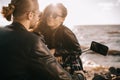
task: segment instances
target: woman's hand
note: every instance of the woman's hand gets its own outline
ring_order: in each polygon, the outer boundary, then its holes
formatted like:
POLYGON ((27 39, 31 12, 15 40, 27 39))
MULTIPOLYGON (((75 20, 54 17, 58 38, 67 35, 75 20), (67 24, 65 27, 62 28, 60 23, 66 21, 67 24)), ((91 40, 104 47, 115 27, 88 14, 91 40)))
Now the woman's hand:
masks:
MULTIPOLYGON (((57 56, 59 57, 55 57, 58 62, 61 63, 62 63, 62 56, 57 56)), ((50 49, 51 54, 54 56, 55 52, 55 49, 50 49)))
POLYGON ((54 55, 55 53, 55 49, 50 49, 51 54, 54 55))

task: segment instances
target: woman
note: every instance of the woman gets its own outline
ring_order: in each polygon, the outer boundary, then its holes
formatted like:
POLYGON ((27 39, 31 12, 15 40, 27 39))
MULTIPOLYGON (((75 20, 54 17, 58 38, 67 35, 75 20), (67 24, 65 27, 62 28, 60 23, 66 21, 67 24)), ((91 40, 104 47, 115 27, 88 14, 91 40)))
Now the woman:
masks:
MULTIPOLYGON (((73 32, 70 29, 63 25, 63 23, 67 15, 67 10, 65 6, 61 3, 60 3, 53 5, 54 4, 49 4, 44 10, 43 14, 42 15, 42 19, 37 28, 37 29, 34 30, 34 33, 38 34, 42 34, 44 36, 45 42, 48 47, 51 51, 51 52, 56 58, 61 65, 65 64, 64 63, 67 59, 67 58, 70 54, 81 55, 81 51, 80 44, 79 44, 77 39, 73 32)), ((80 60, 81 68, 81 70, 83 70, 82 63, 80 60)))

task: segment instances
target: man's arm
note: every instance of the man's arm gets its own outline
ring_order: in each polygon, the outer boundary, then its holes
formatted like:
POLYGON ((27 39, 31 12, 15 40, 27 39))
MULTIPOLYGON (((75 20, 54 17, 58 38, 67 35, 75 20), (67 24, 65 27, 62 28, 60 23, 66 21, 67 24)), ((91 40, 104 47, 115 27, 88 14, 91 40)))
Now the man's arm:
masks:
POLYGON ((31 54, 32 62, 32 66, 37 69, 40 70, 42 70, 48 74, 46 75, 50 77, 54 80, 72 80, 72 79, 69 73, 64 70, 56 60, 54 56, 51 54, 49 50, 41 40, 37 40, 38 44, 37 42, 33 50, 32 51, 32 56, 31 54))

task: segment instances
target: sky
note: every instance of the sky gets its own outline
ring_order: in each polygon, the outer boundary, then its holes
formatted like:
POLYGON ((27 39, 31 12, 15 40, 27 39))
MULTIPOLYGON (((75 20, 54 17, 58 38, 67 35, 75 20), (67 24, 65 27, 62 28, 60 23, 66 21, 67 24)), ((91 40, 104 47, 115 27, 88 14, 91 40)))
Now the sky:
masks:
MULTIPOLYGON (((60 2, 64 4, 68 11, 68 14, 65 20, 64 24, 69 27, 71 28, 75 26, 76 25, 107 25, 105 24, 110 25, 108 24, 116 25, 120 24, 120 0, 38 0, 40 5, 40 11, 42 11, 45 7, 46 6, 51 3, 55 3, 60 2)), ((7 24, 12 23, 7 21, 2 17, 2 16, 0 13, 0 26, 3 26, 7 24)), ((3 5, 7 5, 10 1, 11 0, 0 0, 0 11, 3 5)))

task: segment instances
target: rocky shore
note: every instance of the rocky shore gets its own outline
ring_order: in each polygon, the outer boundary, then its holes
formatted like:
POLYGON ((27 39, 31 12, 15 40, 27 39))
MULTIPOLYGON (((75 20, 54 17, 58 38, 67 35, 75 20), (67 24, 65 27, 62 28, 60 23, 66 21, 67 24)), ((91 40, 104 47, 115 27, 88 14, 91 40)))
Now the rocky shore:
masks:
POLYGON ((120 80, 120 75, 117 74, 120 74, 119 67, 120 69, 120 25, 78 25, 73 28, 73 31, 76 35, 78 40, 81 45, 82 50, 87 49, 85 48, 90 48, 91 42, 94 41, 98 42, 105 45, 109 47, 108 55, 104 56, 99 54, 92 51, 87 51, 89 52, 84 53, 80 56, 83 62, 84 69, 87 71, 84 75, 85 75, 87 80, 120 80), (112 71, 111 73, 110 70, 109 70, 112 66, 112 68, 113 73, 112 71), (115 70, 118 69, 118 71, 115 70), (117 73, 114 73, 115 72, 117 73))

